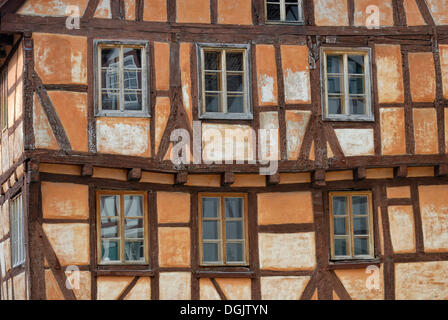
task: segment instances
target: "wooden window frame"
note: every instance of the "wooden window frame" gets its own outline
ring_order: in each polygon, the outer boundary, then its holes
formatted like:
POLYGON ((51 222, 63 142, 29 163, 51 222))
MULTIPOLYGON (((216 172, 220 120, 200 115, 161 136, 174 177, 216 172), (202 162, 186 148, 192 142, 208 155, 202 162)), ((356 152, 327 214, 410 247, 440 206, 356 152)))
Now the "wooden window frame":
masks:
POLYGON ((10 200, 9 212, 10 216, 10 223, 11 245, 11 254, 12 268, 17 267, 23 265, 26 261, 26 250, 25 237, 24 222, 23 199, 22 194, 20 194, 10 200))
POLYGON ((97 262, 99 266, 110 266, 133 265, 149 265, 149 226, 148 215, 149 217, 148 208, 148 196, 147 192, 141 191, 132 191, 110 190, 98 190, 96 193, 97 231, 97 262), (124 206, 124 195, 138 195, 143 196, 143 198, 144 242, 144 261, 125 261, 125 231, 124 224, 125 226, 124 206), (120 247, 120 261, 116 261, 106 262, 102 261, 102 251, 101 244, 102 240, 101 233, 101 206, 100 197, 103 195, 120 195, 120 217, 119 221, 120 247))
POLYGON ((360 121, 371 122, 375 121, 373 110, 373 94, 372 65, 372 59, 371 48, 321 47, 321 80, 322 102, 322 114, 323 120, 334 121, 360 121), (367 113, 363 115, 350 114, 349 108, 348 77, 349 77, 348 70, 347 55, 364 55, 364 61, 365 71, 364 78, 366 102, 365 108, 367 113), (328 93, 327 70, 327 55, 331 54, 343 55, 344 59, 343 67, 344 87, 344 102, 342 113, 341 115, 328 114, 328 93))
POLYGON ((253 120, 251 97, 252 84, 251 81, 251 66, 250 62, 251 52, 251 48, 249 44, 221 44, 199 43, 196 45, 197 51, 197 65, 198 83, 199 119, 217 119, 240 120, 253 120), (240 113, 226 113, 227 109, 227 83, 224 81, 226 73, 225 59, 221 59, 222 89, 222 97, 221 101, 224 111, 222 112, 206 112, 205 105, 205 90, 204 85, 205 81, 204 62, 204 51, 214 51, 224 53, 228 51, 240 52, 244 52, 243 59, 244 70, 243 77, 243 90, 244 112, 240 113))
POLYGON ((0 81, 1 85, 1 98, 0 105, 1 113, 0 118, 1 116, 1 127, 2 131, 6 130, 8 127, 8 73, 9 72, 5 71, 0 75, 1 77, 0 81))
POLYGON ((336 261, 343 261, 370 260, 375 259, 374 230, 373 212, 372 195, 372 191, 338 191, 329 193, 329 210, 330 222, 331 252, 331 260, 336 261), (354 255, 354 240, 355 236, 353 230, 353 221, 352 198, 354 196, 368 196, 368 214, 369 232, 368 236, 369 238, 368 243, 369 255, 354 255), (339 196, 347 197, 348 200, 346 204, 346 213, 349 212, 344 216, 348 217, 348 235, 350 238, 350 244, 349 251, 350 255, 346 256, 335 256, 334 245, 335 236, 334 233, 334 225, 333 202, 333 197, 337 197, 339 196))
MULTIPOLYGON (((297 0, 299 19, 298 21, 286 21, 286 0, 280 0, 280 20, 268 20, 268 10, 267 8, 268 2, 272 2, 269 0, 264 0, 265 18, 265 23, 268 24, 278 24, 299 25, 304 25, 305 23, 304 11, 303 4, 304 0, 297 0)), ((274 4, 278 4, 276 3, 271 3, 274 4)))
POLYGON ((149 106, 150 106, 149 92, 150 84, 149 77, 150 73, 149 52, 149 41, 125 40, 94 40, 94 56, 93 58, 94 64, 95 110, 95 116, 100 117, 150 117, 151 115, 149 106), (142 81, 142 110, 133 111, 133 110, 124 110, 124 94, 122 87, 123 76, 120 76, 124 73, 123 56, 123 47, 129 47, 141 49, 142 55, 142 73, 141 77, 142 81), (119 110, 102 110, 101 93, 101 56, 100 52, 102 48, 116 48, 121 47, 120 54, 120 70, 119 78, 120 86, 119 93, 120 97, 119 106, 119 110))
POLYGON ((200 258, 200 267, 249 267, 249 248, 248 225, 248 198, 247 194, 239 193, 198 193, 198 214, 199 218, 198 227, 200 258), (244 202, 243 222, 244 240, 244 262, 226 262, 226 256, 225 249, 227 241, 226 239, 225 220, 226 222, 225 213, 225 198, 243 198, 244 202), (220 198, 220 206, 221 210, 218 220, 220 223, 219 234, 221 242, 219 248, 222 259, 222 262, 218 263, 208 263, 203 261, 203 247, 202 224, 203 220, 202 213, 202 198, 220 198))

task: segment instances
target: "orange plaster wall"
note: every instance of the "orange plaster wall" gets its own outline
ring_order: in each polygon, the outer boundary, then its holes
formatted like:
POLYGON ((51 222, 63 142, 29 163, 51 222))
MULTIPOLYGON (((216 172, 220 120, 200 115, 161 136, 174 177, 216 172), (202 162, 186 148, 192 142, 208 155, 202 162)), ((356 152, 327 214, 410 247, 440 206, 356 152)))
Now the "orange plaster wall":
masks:
POLYGON ((170 68, 170 47, 168 43, 162 42, 155 42, 154 45, 155 70, 156 80, 156 90, 169 90, 170 68))
POLYGON ((277 75, 275 55, 275 50, 274 46, 270 45, 256 45, 256 65, 259 106, 270 106, 277 105, 278 99, 277 79, 277 75))
POLYGON ((437 119, 436 110, 432 108, 414 108, 413 111, 414 133, 415 147, 415 152, 418 154, 438 154, 438 146, 437 119))
POLYGON ((111 0, 100 0, 96 11, 95 12, 94 17, 97 18, 111 19, 112 17, 111 4, 111 0))
POLYGON ((27 0, 18 11, 19 14, 27 15, 48 16, 67 16, 70 11, 67 12, 67 6, 75 6, 79 7, 79 11, 82 16, 88 4, 88 0, 64 0, 60 1, 48 0, 27 0))
POLYGON ((378 282, 377 282, 379 286, 378 290, 374 288, 370 289, 365 285, 368 279, 372 274, 367 273, 365 268, 360 269, 342 270, 335 270, 336 275, 341 281, 347 291, 353 300, 380 300, 384 299, 383 271, 382 265, 378 275, 378 282))
POLYGON ((190 186, 195 186, 214 187, 220 187, 221 185, 221 175, 204 174, 189 174, 187 178, 187 181, 185 185, 190 186))
POLYGON ((190 228, 159 228, 158 232, 159 252, 159 263, 160 267, 190 267, 191 263, 190 258, 190 228))
POLYGON ((182 0, 176 2, 177 16, 177 23, 210 23, 210 4, 209 0, 182 0))
POLYGON ((287 140, 287 150, 288 160, 297 160, 300 154, 303 141, 308 125, 309 121, 311 117, 311 112, 307 111, 287 110, 286 113, 286 128, 287 132, 286 136, 287 140))
POLYGON ((266 186, 266 176, 254 174, 236 174, 234 178, 234 183, 230 186, 233 187, 262 187, 266 186))
POLYGON ((151 183, 160 184, 166 184, 173 185, 174 183, 174 175, 172 174, 167 174, 151 172, 147 172, 143 171, 142 173, 142 177, 140 181, 141 182, 151 183))
POLYGON ((311 103, 311 94, 310 81, 308 48, 306 46, 286 45, 281 45, 281 51, 282 65, 285 89, 285 100, 286 104, 311 103))
POLYGON ((317 26, 348 26, 348 11, 347 0, 314 0, 314 6, 315 22, 317 26))
POLYGON ((155 112, 155 151, 157 155, 159 147, 164 134, 169 117, 170 113, 170 99, 167 97, 158 97, 156 101, 155 112))
POLYGON ((313 223, 313 208, 311 192, 285 192, 281 193, 270 193, 258 194, 258 221, 259 225, 297 224, 308 223, 313 223))
POLYGON ((381 136, 382 155, 401 155, 406 154, 405 122, 404 112, 404 108, 384 108, 380 110, 381 136))
POLYGON ((404 198, 409 198, 411 197, 410 188, 409 186, 405 186, 401 187, 393 187, 387 188, 387 196, 389 199, 404 198))
POLYGON ((157 201, 158 223, 188 223, 190 220, 190 193, 168 192, 157 192, 157 201))
POLYGON ((163 22, 167 21, 167 1, 165 0, 144 0, 144 10, 143 19, 144 21, 163 22))
POLYGON ((41 191, 42 189, 42 205, 43 217, 49 219, 89 219, 88 194, 88 185, 81 185, 66 183, 60 183, 42 182, 41 191))
POLYGON ((223 24, 252 25, 252 0, 237 0, 239 1, 231 0, 218 0, 218 23, 223 24))
POLYGON ((37 33, 33 33, 34 46, 35 68, 43 83, 54 84, 87 84, 87 38, 76 36, 49 34, 37 33))
POLYGON ((410 52, 409 55, 409 61, 410 81, 412 98, 414 102, 433 102, 435 98, 436 90, 436 82, 435 73, 434 58, 432 52, 410 52))
POLYGON ((443 94, 445 99, 448 99, 448 45, 444 45, 440 44, 439 46, 440 54, 440 59, 442 75, 443 89, 443 94))
POLYGON ((351 170, 346 170, 344 171, 334 171, 326 172, 326 176, 325 180, 328 181, 334 181, 349 180, 353 180, 353 171, 351 170))
POLYGON ((437 25, 447 25, 448 23, 448 16, 447 11, 448 1, 446 0, 426 0, 427 3, 433 17, 437 25))
POLYGON ((373 169, 367 169, 366 172, 366 178, 369 179, 390 179, 394 178, 394 173, 392 168, 375 168, 373 169))
POLYGON ((71 144, 73 150, 77 151, 88 152, 87 116, 87 93, 81 93, 58 91, 49 91, 48 93, 56 110, 71 144))
POLYGON ((124 0, 125 10, 125 16, 126 20, 135 20, 136 2, 136 0, 124 0))
MULTIPOLYGON (((34 95, 33 120, 33 127, 35 139, 35 147, 47 149, 58 150, 59 146, 54 135, 45 112, 38 99, 36 94, 34 95)), ((2 152, 4 151, 3 144, 2 146, 2 152)))
POLYGON ((404 103, 403 75, 402 70, 402 59, 400 45, 384 45, 375 45, 376 61, 377 71, 378 91, 379 103, 404 103))
POLYGON ((191 127, 193 127, 192 120, 193 122, 192 108, 193 104, 192 97, 192 91, 191 68, 191 57, 193 48, 191 43, 187 43, 183 42, 180 46, 180 58, 181 80, 182 90, 183 106, 188 118, 191 127))
POLYGON ((126 170, 116 169, 110 168, 94 167, 93 174, 92 178, 100 178, 118 180, 127 181, 127 174, 126 170))
POLYGON ((378 7, 380 16, 380 26, 394 26, 393 15, 393 9, 391 0, 355 0, 355 7, 354 26, 366 26, 366 21, 370 18, 370 13, 367 13, 367 8, 372 5, 378 7))
POLYGON ((408 167, 408 177, 430 177, 434 176, 434 167, 408 167))
POLYGON ((39 171, 41 172, 58 174, 75 175, 81 175, 81 166, 73 165, 52 164, 48 163, 40 163, 39 166, 39 171))
POLYGON ((281 173, 280 176, 280 184, 292 184, 307 183, 311 182, 311 177, 310 173, 281 173))
POLYGON ((404 1, 404 8, 405 6, 407 25, 410 26, 417 26, 426 25, 426 24, 423 18, 417 5, 415 0, 408 0, 404 1))

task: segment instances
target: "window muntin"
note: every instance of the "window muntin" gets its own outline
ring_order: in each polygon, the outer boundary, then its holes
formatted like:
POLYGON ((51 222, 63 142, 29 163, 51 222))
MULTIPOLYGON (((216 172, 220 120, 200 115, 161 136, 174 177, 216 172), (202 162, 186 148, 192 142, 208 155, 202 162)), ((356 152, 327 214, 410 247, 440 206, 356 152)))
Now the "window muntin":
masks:
POLYGON ((12 263, 14 267, 21 265, 25 262, 26 253, 25 248, 24 220, 23 214, 23 210, 22 195, 20 195, 10 201, 10 217, 11 239, 11 245, 12 263))
POLYGON ((373 230, 373 217, 370 192, 334 192, 330 194, 330 215, 331 237, 331 256, 333 260, 356 259, 370 259, 374 258, 373 230))
POLYGON ((8 73, 5 71, 2 75, 1 73, 0 85, 1 95, 0 100, 1 116, 0 114, 1 120, 1 129, 3 130, 7 128, 8 124, 8 73))
POLYGON ((200 95, 200 118, 227 119, 251 119, 250 92, 250 85, 249 81, 250 69, 248 59, 249 46, 243 45, 224 45, 216 46, 200 44, 199 49, 200 58, 199 63, 200 95))
POLYGON ((265 0, 266 19, 268 23, 303 23, 304 19, 303 14, 303 0, 265 0))
POLYGON ((331 120, 373 120, 373 116, 371 104, 371 84, 370 49, 353 50, 343 49, 333 49, 323 48, 322 74, 323 88, 323 110, 324 118, 331 120))
POLYGON ((147 252, 148 245, 147 240, 147 198, 146 193, 126 191, 122 192, 116 191, 102 191, 97 193, 98 231, 98 259, 100 264, 144 264, 148 263, 147 252))
POLYGON ((201 255, 201 264, 205 266, 242 265, 247 265, 247 256, 248 252, 247 245, 247 196, 242 194, 201 194, 199 201, 200 205, 199 216, 200 223, 199 227, 201 255))
POLYGON ((97 114, 107 116, 140 116, 148 114, 148 52, 148 45, 143 42, 121 43, 105 41, 97 41, 97 74, 96 78, 97 86, 97 114))

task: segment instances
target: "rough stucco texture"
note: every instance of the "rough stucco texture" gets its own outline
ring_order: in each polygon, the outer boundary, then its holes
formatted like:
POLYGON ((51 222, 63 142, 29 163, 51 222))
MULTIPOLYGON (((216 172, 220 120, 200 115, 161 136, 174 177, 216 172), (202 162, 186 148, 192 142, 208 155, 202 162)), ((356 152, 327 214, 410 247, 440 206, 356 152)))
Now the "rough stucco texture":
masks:
POLYGON ((403 103, 404 101, 403 79, 402 68, 402 59, 400 47, 399 45, 376 45, 375 47, 377 71, 378 93, 379 103, 403 103))

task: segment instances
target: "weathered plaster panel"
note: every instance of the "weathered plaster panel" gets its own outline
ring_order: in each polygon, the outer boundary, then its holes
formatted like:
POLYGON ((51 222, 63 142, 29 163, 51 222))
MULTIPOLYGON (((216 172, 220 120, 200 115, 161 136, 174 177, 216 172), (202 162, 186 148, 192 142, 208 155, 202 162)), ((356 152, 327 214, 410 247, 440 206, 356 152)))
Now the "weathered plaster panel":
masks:
POLYGON ((440 59, 442 76, 443 90, 443 94, 444 98, 448 99, 448 45, 444 45, 440 44, 439 46, 440 54, 440 59))
POLYGON ((314 6, 315 22, 317 26, 348 26, 348 11, 347 0, 314 0, 314 6))
POLYGON ((432 15, 437 25, 447 25, 448 23, 448 15, 447 10, 448 4, 448 0, 428 0, 426 1, 428 5, 432 15))
POLYGON ((190 220, 190 193, 168 192, 157 192, 157 201, 158 223, 188 223, 190 220))
POLYGON ((384 298, 383 269, 382 265, 378 271, 372 272, 373 271, 368 272, 365 268, 360 269, 344 270, 335 270, 336 274, 353 300, 383 300, 384 298))
POLYGON ((47 219, 89 219, 88 186, 68 183, 62 183, 42 182, 41 191, 42 189, 42 207, 43 217, 47 219))
POLYGON ((158 229, 159 257, 159 265, 162 267, 190 267, 191 263, 190 256, 190 246, 191 242, 190 237, 190 228, 171 228, 163 227, 158 229))
POLYGON ((128 293, 124 299, 125 300, 151 300, 151 279, 147 277, 141 277, 137 282, 134 288, 128 293))
POLYGON ((191 274, 186 272, 161 272, 159 279, 159 296, 160 300, 191 300, 191 274))
POLYGON ((157 155, 160 145, 161 141, 165 132, 166 127, 170 114, 171 107, 170 106, 170 101, 168 97, 158 97, 156 101, 155 112, 155 151, 157 155))
POLYGON ((126 21, 127 20, 135 20, 136 4, 136 0, 124 0, 125 14, 126 21))
POLYGON ((100 1, 96 10, 94 14, 94 17, 97 18, 110 19, 112 18, 111 1, 112 0, 100 0, 100 1))
POLYGON ((390 199, 407 198, 411 198, 410 186, 404 186, 402 187, 393 187, 387 188, 387 197, 390 199))
POLYGON ((122 277, 105 276, 97 278, 97 300, 117 300, 128 285, 130 284, 134 277, 122 277))
POLYGON ((14 300, 18 300, 22 301, 27 300, 26 287, 26 272, 23 272, 18 275, 14 276, 13 280, 14 290, 14 300))
POLYGON ((282 65, 284 81, 285 99, 287 104, 310 103, 311 101, 311 93, 310 80, 308 48, 306 46, 286 45, 281 45, 281 51, 282 65))
POLYGON ((404 101, 403 76, 402 69, 402 59, 400 45, 381 45, 383 44, 375 46, 378 88, 378 95, 379 103, 403 103, 404 101))
POLYGON ((164 42, 154 42, 154 54, 155 62, 154 69, 155 67, 156 85, 156 90, 169 90, 170 61, 170 47, 168 43, 164 42))
POLYGON ((57 16, 59 17, 71 15, 74 12, 69 9, 70 6, 74 6, 78 7, 79 12, 82 17, 89 1, 87 0, 27 0, 23 6, 19 9, 18 13, 23 15, 42 16, 57 16))
POLYGON ((439 152, 438 147, 438 135, 437 116, 435 108, 414 108, 413 111, 414 135, 415 145, 415 152, 418 154, 436 154, 439 152))
POLYGON ((313 232, 311 233, 279 234, 259 233, 259 246, 260 268, 266 270, 310 270, 314 268, 316 264, 315 249, 315 236, 313 232), (290 253, 294 251, 294 255, 290 253))
POLYGON ((56 84, 87 84, 87 37, 38 33, 33 33, 34 46, 35 68, 43 83, 56 84))
POLYGON ((446 196, 448 193, 448 185, 439 185, 437 186, 419 186, 420 207, 423 231, 425 252, 431 252, 448 251, 448 199, 446 196))
POLYGON ((410 81, 412 100, 415 102, 433 102, 435 98, 436 90, 436 82, 434 61, 434 57, 432 52, 409 52, 409 63, 410 81))
POLYGON ((381 137, 382 155, 401 155, 406 154, 405 122, 404 112, 404 108, 380 108, 381 132, 381 137))
POLYGON ((394 253, 412 253, 416 251, 415 234, 414 222, 413 207, 411 206, 389 206, 388 210, 390 229, 392 244, 394 253))
POLYGON ((165 0, 144 0, 144 8, 143 19, 144 21, 163 22, 167 21, 167 1, 165 0))
POLYGON ((287 144, 287 148, 288 160, 298 160, 301 150, 301 148, 311 115, 311 111, 305 111, 287 110, 286 113, 286 126, 287 134, 286 132, 287 144))
POLYGON ((177 15, 177 23, 210 23, 210 4, 209 0, 183 0, 176 2, 177 15))
POLYGON ((241 0, 237 1, 233 0, 218 0, 218 24, 251 25, 252 23, 252 0, 241 0))
POLYGON ((263 277, 260 279, 261 287, 261 295, 263 300, 300 300, 302 294, 304 290, 310 279, 310 277, 263 277))
POLYGON ((199 281, 200 300, 221 300, 221 299, 213 284, 210 279, 206 278, 201 278, 199 281))
POLYGON ((436 261, 434 262, 429 262, 407 263, 395 264, 395 296, 397 300, 448 300, 448 261, 436 261))
POLYGON ((192 43, 181 43, 180 48, 180 60, 181 78, 182 94, 183 108, 187 115, 191 127, 193 127, 192 120, 193 122, 192 108, 193 104, 192 99, 192 88, 191 69, 191 65, 192 43))
POLYGON ((404 1, 404 6, 405 8, 407 25, 410 26, 421 26, 426 25, 426 24, 423 18, 417 5, 416 0, 408 0, 404 1))
POLYGON ((338 139, 341 147, 345 156, 365 156, 374 154, 374 146, 373 129, 335 129, 335 132, 338 139))
POLYGON ((150 124, 149 119, 143 118, 97 118, 97 140, 98 152, 103 153, 149 157, 151 152, 150 147, 150 124))
POLYGON ((371 19, 372 14, 371 10, 368 10, 370 6, 376 6, 378 11, 380 20, 378 25, 382 27, 389 26, 394 26, 393 15, 393 9, 391 0, 354 0, 355 6, 354 25, 367 27, 368 23, 371 19))
POLYGON ((224 278, 220 279, 215 279, 221 288, 225 295, 228 300, 251 300, 251 279, 231 279, 224 278))
POLYGON ((258 221, 259 225, 291 224, 313 223, 313 208, 311 192, 284 192, 282 193, 264 193, 258 194, 258 221))
POLYGON ((277 75, 275 55, 275 50, 274 46, 270 45, 256 45, 256 61, 257 77, 257 81, 259 104, 261 106, 270 106, 277 105, 278 98, 277 79, 277 75))
MULTIPOLYGON (((49 123, 45 112, 41 104, 38 99, 36 93, 34 96, 33 128, 35 140, 35 147, 38 148, 57 150, 60 148, 57 142, 52 129, 49 123)), ((7 158, 4 153, 7 149, 3 144, 4 140, 2 138, 2 165, 7 158)), ((3 164, 3 171, 5 171, 5 167, 3 164)))

